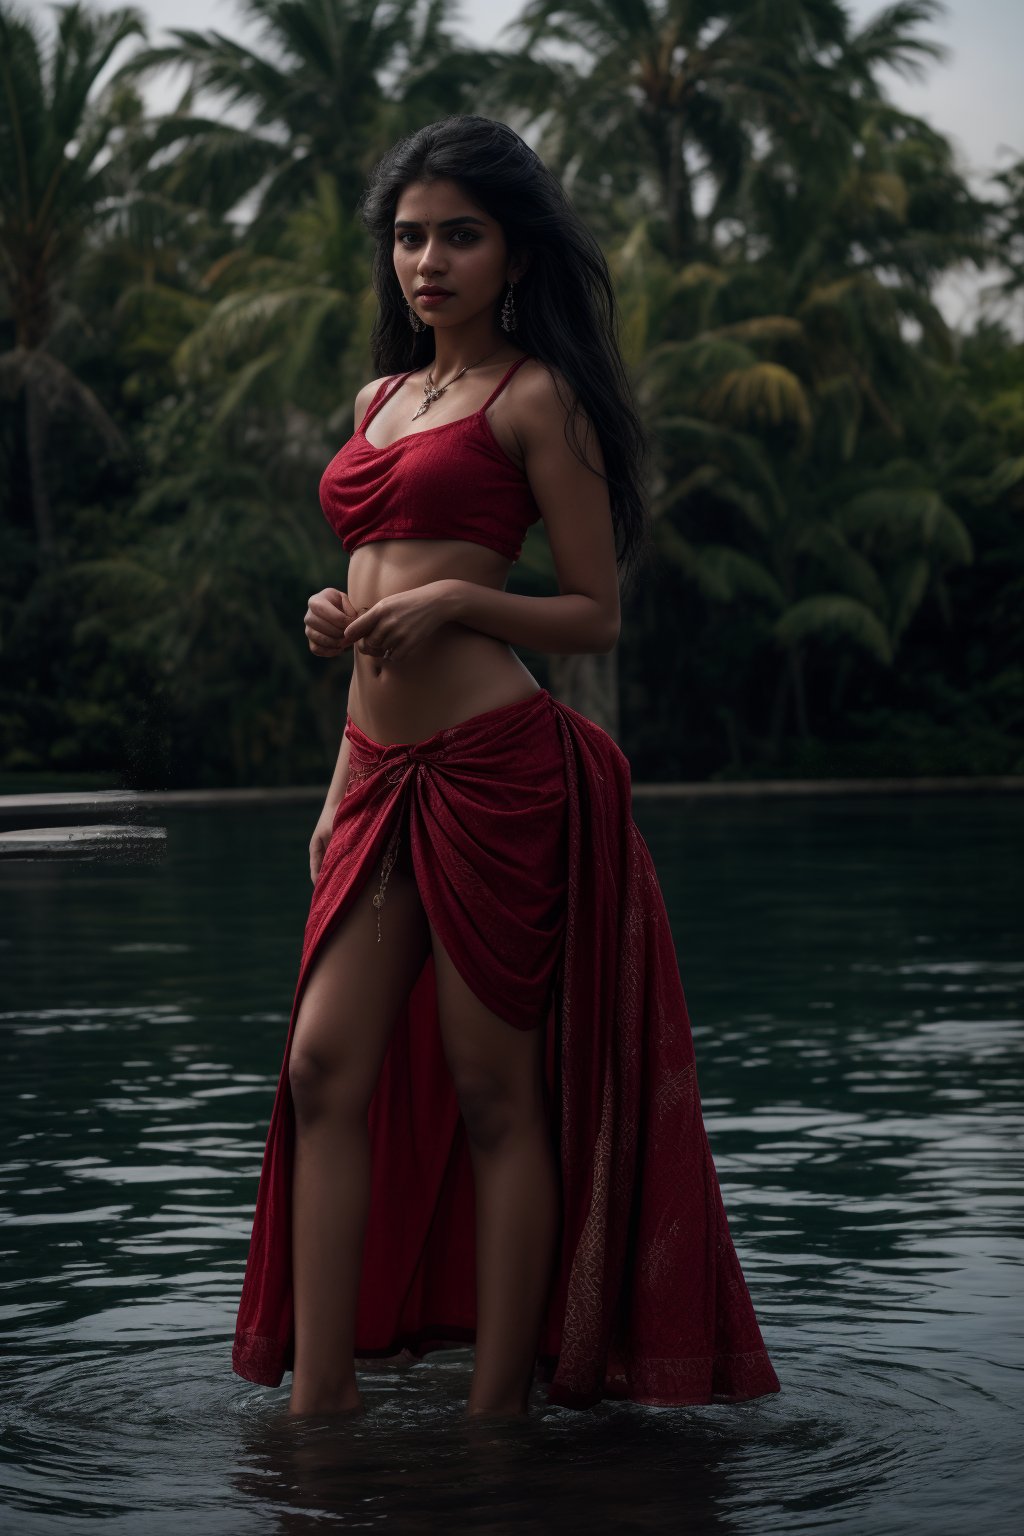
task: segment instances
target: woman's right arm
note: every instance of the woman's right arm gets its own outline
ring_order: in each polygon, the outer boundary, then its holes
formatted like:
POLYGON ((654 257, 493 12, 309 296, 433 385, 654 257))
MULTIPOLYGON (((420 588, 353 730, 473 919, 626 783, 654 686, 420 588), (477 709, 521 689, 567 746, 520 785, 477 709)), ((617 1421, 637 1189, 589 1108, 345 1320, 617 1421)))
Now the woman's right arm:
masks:
MULTIPOLYGON (((315 883, 330 838, 334 817, 347 788, 350 742, 344 731, 335 767, 321 814, 310 842, 310 879, 315 883)), ((315 641, 313 631, 323 620, 313 611, 311 598, 306 617, 306 630, 311 650, 316 654, 335 655, 345 648, 337 641, 334 630, 341 628, 355 616, 355 610, 348 604, 347 595, 333 589, 327 589, 334 608, 340 610, 341 620, 332 610, 327 610, 328 638, 318 632, 315 641)), ((357 430, 377 390, 384 381, 382 377, 369 382, 357 394, 354 405, 354 426, 357 430)), ((318 600, 328 594, 316 594, 318 600)), ((355 685, 353 676, 349 690, 355 685)))
POLYGON ((350 749, 350 740, 343 730, 341 744, 331 782, 327 794, 324 806, 324 814, 333 814, 344 795, 347 784, 350 749))
POLYGON ((311 880, 315 883, 331 835, 335 814, 347 788, 350 747, 350 740, 343 730, 341 743, 335 767, 322 810, 309 845, 311 880))

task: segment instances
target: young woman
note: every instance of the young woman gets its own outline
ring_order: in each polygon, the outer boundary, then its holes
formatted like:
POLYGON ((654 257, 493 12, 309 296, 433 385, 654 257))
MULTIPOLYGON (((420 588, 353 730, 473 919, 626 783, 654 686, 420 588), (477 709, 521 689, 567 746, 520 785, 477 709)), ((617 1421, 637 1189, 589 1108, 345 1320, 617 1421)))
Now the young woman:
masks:
POLYGON ((468 1413, 523 1414, 537 1369, 553 1403, 586 1407, 607 1396, 661 1404, 747 1398, 778 1390, 733 1247, 701 1118, 690 1028, 661 889, 631 811, 628 762, 608 735, 540 686, 511 647, 563 653, 609 652, 619 636, 619 580, 636 570, 649 532, 642 495, 644 442, 616 345, 614 297, 601 251, 542 162, 508 126, 470 115, 432 124, 397 145, 375 170, 362 211, 376 242, 374 358, 380 373, 355 399, 355 432, 323 474, 321 506, 350 556, 347 593, 330 588, 311 598, 304 626, 315 655, 353 654, 346 724, 333 780, 309 850, 314 893, 264 1161, 232 1360, 239 1375, 274 1386, 292 1368, 291 1413, 361 1411, 355 1362, 474 1343, 468 1413), (504 591, 528 526, 543 518, 561 595, 539 598, 504 591))

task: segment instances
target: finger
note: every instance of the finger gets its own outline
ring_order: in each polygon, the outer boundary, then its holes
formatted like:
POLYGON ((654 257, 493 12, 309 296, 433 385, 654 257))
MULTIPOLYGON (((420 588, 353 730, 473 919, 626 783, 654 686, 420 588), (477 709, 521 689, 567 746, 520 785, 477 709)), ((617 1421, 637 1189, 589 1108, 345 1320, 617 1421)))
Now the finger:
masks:
POLYGON ((322 592, 311 595, 307 601, 307 618, 319 617, 322 622, 329 623, 338 622, 338 605, 331 601, 326 593, 322 592))
POLYGON ((343 634, 348 619, 340 619, 336 616, 326 616, 321 612, 307 612, 303 621, 306 632, 321 634, 332 639, 339 639, 343 634))
POLYGON ((376 610, 376 606, 358 611, 357 616, 348 622, 341 631, 349 642, 356 640, 372 633, 377 624, 383 619, 384 615, 376 610))
POLYGON ((383 655, 385 650, 391 648, 391 643, 380 632, 372 632, 356 642, 357 647, 363 654, 383 655))
POLYGON ((332 634, 340 634, 348 620, 348 616, 336 609, 321 605, 315 608, 308 609, 305 618, 305 622, 313 627, 332 634))
POLYGON ((345 595, 331 589, 326 590, 312 595, 308 600, 308 605, 312 608, 318 608, 325 612, 335 614, 340 610, 344 611, 344 603, 345 595))
POLYGON ((337 649, 344 644, 343 635, 329 633, 312 626, 306 625, 305 632, 310 644, 337 649))

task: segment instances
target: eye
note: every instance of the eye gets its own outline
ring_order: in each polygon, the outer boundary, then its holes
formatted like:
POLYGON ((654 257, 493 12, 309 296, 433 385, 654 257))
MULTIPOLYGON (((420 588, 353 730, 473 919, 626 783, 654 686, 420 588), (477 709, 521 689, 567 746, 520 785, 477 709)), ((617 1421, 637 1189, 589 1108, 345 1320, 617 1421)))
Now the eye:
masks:
MULTIPOLYGON (((477 242, 480 237, 478 233, 468 228, 452 230, 450 237, 453 243, 467 245, 477 242)), ((408 246, 420 238, 418 231, 406 230, 398 230, 395 236, 396 244, 408 246)))

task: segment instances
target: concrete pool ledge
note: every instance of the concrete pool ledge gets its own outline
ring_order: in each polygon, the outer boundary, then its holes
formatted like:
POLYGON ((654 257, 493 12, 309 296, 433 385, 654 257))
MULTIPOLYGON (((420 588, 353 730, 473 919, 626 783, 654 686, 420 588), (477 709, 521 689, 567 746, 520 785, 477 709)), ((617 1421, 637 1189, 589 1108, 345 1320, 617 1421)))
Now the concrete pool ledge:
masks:
MULTIPOLYGON (((1024 791, 1024 775, 848 779, 792 779, 698 782, 633 782, 633 797, 717 800, 739 800, 809 796, 942 794, 947 793, 1000 793, 1024 791)), ((309 786, 194 789, 164 791, 103 790, 0 795, 0 824, 24 823, 45 813, 50 817, 76 816, 83 810, 98 812, 130 812, 145 808, 229 808, 234 806, 300 803, 313 805, 324 802, 325 786, 309 786)))
POLYGON ((711 782, 633 783, 633 796, 686 798, 731 799, 842 795, 1011 792, 1024 790, 1024 775, 978 776, 850 779, 717 781, 711 782))
POLYGON ((162 827, 144 826, 114 822, 88 825, 38 826, 25 827, 0 832, 0 855, 24 856, 31 853, 55 853, 67 850, 73 852, 87 847, 116 849, 132 846, 138 843, 162 844, 166 839, 166 829, 162 827))

